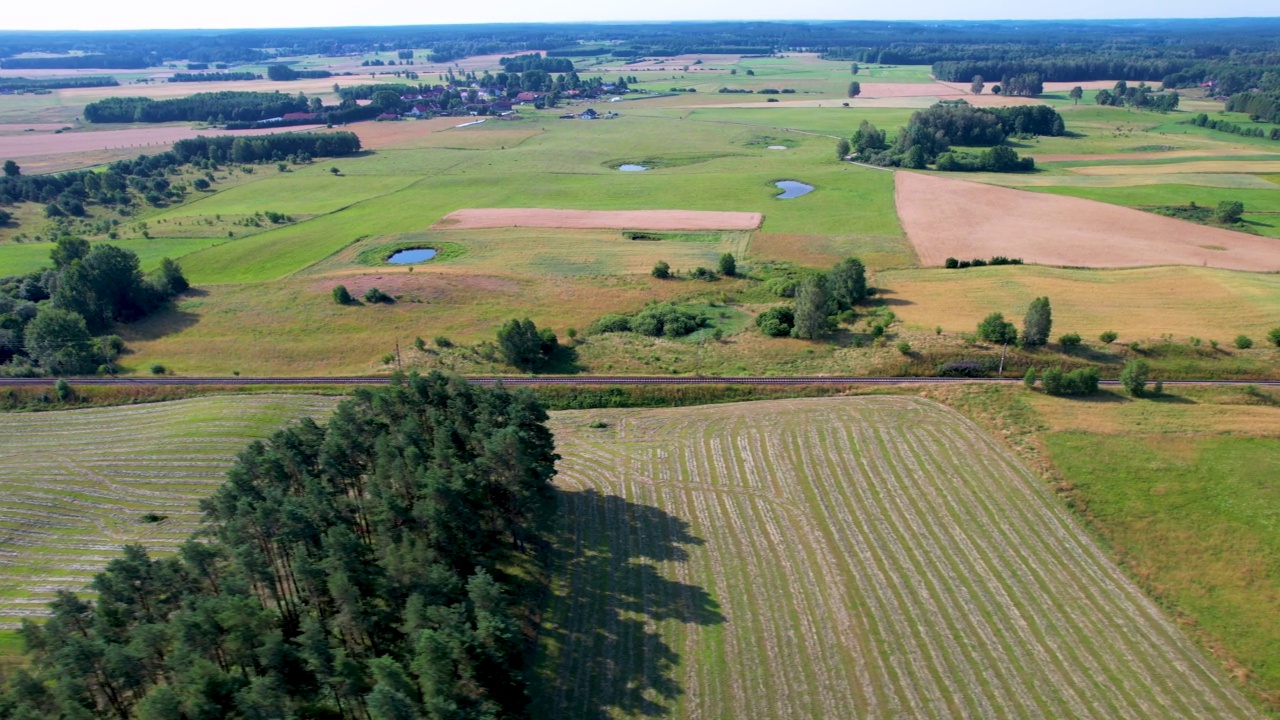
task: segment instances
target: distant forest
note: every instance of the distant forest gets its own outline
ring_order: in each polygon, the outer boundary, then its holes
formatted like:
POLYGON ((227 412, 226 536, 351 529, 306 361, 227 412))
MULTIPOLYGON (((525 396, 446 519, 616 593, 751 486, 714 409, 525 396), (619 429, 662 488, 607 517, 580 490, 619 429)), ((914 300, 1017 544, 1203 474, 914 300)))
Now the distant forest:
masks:
POLYGON ((303 54, 337 55, 428 48, 431 62, 446 62, 470 55, 498 53, 519 61, 531 50, 545 50, 552 58, 668 56, 684 53, 728 53, 752 55, 804 51, 819 53, 829 59, 871 63, 931 64, 940 79, 967 83, 976 74, 989 79, 1035 74, 1043 81, 1122 79, 1161 82, 1171 87, 1189 87, 1212 82, 1222 96, 1253 89, 1267 72, 1280 72, 1280 18, 1116 21, 910 22, 719 22, 647 24, 520 24, 210 31, 0 32, 0 67, 10 69, 85 68, 142 68, 177 61, 200 63, 260 62, 303 54), (29 53, 65 53, 60 57, 13 57, 29 53))

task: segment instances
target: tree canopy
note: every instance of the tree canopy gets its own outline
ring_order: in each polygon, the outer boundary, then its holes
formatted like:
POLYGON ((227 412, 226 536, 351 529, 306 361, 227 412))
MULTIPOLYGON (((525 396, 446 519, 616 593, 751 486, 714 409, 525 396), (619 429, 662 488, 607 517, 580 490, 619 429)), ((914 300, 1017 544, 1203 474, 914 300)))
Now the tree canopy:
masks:
POLYGON ((51 605, 53 614, 43 626, 27 622, 22 631, 31 665, 16 674, 0 701, 4 717, 196 720, 450 718, 513 718, 526 713, 523 625, 530 609, 518 604, 537 594, 509 572, 528 560, 552 511, 555 453, 544 410, 529 392, 479 387, 440 375, 399 377, 389 387, 359 391, 340 405, 324 428, 308 419, 242 451, 223 486, 201 505, 206 517, 200 540, 186 543, 175 556, 156 560, 140 546, 130 546, 94 580, 95 602, 62 592, 51 605))

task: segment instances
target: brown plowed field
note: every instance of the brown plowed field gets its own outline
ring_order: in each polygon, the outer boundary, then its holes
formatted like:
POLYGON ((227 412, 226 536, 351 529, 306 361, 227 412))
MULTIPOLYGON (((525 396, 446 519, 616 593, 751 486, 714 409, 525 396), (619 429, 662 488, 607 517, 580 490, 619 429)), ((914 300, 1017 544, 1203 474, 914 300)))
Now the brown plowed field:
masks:
POLYGON ((447 215, 433 227, 440 229, 466 229, 516 227, 589 229, 629 229, 663 231, 692 230, 753 230, 759 227, 763 217, 761 213, 680 210, 593 211, 537 208, 478 208, 458 210, 447 215))
POLYGON ((1102 268, 1165 265, 1197 265, 1245 271, 1280 271, 1280 243, 1273 239, 1199 225, 1094 201, 1024 191, 910 172, 898 172, 895 193, 899 218, 923 266, 941 266, 948 257, 967 259, 1004 255, 1043 265, 1102 268))

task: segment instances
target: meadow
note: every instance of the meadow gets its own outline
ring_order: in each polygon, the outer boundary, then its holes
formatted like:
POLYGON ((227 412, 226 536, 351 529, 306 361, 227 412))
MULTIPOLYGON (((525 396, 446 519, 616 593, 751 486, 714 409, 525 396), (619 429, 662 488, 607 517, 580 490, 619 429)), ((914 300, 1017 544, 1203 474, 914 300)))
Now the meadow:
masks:
MULTIPOLYGON (((1106 717, 1169 716, 1258 717, 1224 672, 1122 574, 1009 451, 961 415, 933 402, 909 395, 769 401, 661 410, 584 410, 554 412, 561 522, 554 531, 551 596, 539 642, 536 717, 713 717, 725 712, 774 718, 840 715, 853 709, 862 717, 1106 717)), ((36 618, 54 588, 81 588, 118 546, 132 541, 169 552, 198 519, 195 503, 219 480, 236 449, 294 417, 323 415, 335 400, 311 396, 220 396, 144 405, 12 416, 41 431, 0 447, 0 453, 35 471, 3 478, 13 502, 3 515, 7 561, 0 569, 0 619, 36 618)), ((0 648, 16 649, 12 634, 2 634, 0 648)))
POLYGON ((939 717, 1257 717, 1256 713, 1217 668, 1118 571, 1021 463, 957 413, 916 397, 883 397, 778 401, 675 410, 578 411, 555 414, 563 522, 558 531, 554 597, 544 617, 538 717, 939 717))

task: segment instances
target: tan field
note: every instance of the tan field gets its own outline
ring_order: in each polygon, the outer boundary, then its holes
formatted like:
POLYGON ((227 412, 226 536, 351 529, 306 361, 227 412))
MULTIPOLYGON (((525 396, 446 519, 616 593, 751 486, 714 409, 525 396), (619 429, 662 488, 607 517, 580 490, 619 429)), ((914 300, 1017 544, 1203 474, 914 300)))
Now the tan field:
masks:
POLYGON ((178 125, 163 126, 120 130, 80 131, 55 134, 51 132, 38 132, 15 135, 0 135, 0 157, 17 159, 18 158, 133 148, 132 154, 163 152, 176 141, 196 137, 200 135, 227 134, 250 136, 287 132, 311 130, 321 126, 292 126, 287 128, 231 131, 198 128, 178 125))
POLYGON ((755 230, 764 219, 761 213, 675 210, 593 211, 534 208, 479 208, 460 210, 450 213, 432 227, 436 229, 468 229, 516 227, 583 229, 635 229, 661 231, 700 230, 755 230))
POLYGON ((946 258, 988 258, 998 255, 1021 258, 1028 263, 1069 267, 1111 268, 1162 265, 1195 265, 1237 270, 1280 271, 1280 246, 1275 240, 1217 228, 1208 227, 1094 201, 1023 191, 911 172, 897 172, 895 193, 899 218, 924 266, 942 266, 946 258))
MULTIPOLYGON (((1253 156, 1266 154, 1251 148, 1204 148, 1166 151, 1101 154, 1048 154, 1035 156, 1038 163, 1090 161, 1135 160, 1182 158, 1192 158, 1208 156, 1253 156)), ((1153 167, 1152 171, 1159 171, 1153 167)), ((1276 159, 1280 160, 1279 154, 1276 159)))

